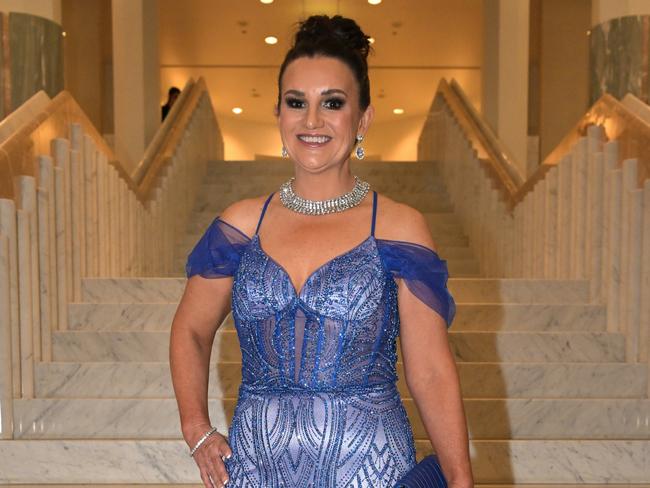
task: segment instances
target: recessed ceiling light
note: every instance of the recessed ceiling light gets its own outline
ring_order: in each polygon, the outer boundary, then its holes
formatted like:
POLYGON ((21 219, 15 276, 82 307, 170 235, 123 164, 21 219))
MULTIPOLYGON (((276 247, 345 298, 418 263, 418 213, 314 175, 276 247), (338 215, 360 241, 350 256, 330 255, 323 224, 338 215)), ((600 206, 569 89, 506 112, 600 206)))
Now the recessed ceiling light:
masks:
POLYGON ((272 45, 277 43, 278 41, 278 39, 274 36, 268 36, 264 39, 265 43, 272 45))
POLYGON ((242 113, 243 111, 243 109, 239 107, 235 107, 231 109, 233 113, 238 115, 242 113))
POLYGON ((375 38, 373 37, 369 37, 368 41, 369 41, 370 44, 374 44, 375 42, 375 38))
POLYGON ((368 3, 372 5, 376 5, 380 4, 382 0, 368 0, 368 3))
POLYGON ((263 4, 269 4, 273 3, 274 0, 261 0, 259 1, 263 4))
POLYGON ((404 114, 404 109, 402 108, 394 108, 393 111, 394 114, 399 115, 404 114))

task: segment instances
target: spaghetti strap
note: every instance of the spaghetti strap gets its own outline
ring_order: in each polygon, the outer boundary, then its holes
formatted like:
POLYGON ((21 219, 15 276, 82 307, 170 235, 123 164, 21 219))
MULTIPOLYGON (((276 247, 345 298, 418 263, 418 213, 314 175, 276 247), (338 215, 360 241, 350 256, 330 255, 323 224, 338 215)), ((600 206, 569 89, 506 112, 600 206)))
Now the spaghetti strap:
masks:
POLYGON ((377 193, 374 189, 373 192, 373 210, 372 214, 371 231, 371 236, 373 236, 374 238, 375 226, 376 217, 377 199, 377 193))
POLYGON ((275 192, 272 192, 266 200, 265 202, 259 218, 255 232, 256 236, 257 235, 263 218, 266 211, 268 205, 271 199, 275 192))

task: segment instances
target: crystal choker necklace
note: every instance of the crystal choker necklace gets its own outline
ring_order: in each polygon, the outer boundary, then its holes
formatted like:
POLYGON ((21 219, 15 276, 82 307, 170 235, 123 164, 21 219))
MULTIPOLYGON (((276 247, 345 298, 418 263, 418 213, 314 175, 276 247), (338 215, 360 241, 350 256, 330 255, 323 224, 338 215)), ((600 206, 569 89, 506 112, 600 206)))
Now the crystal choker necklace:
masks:
POLYGON ((292 183, 296 177, 292 177, 280 186, 280 199, 283 205, 291 210, 304 214, 313 215, 319 215, 342 211, 357 206, 363 199, 370 188, 370 184, 360 179, 354 174, 355 182, 354 188, 349 192, 334 198, 325 200, 311 200, 305 199, 297 195, 293 190, 292 183))

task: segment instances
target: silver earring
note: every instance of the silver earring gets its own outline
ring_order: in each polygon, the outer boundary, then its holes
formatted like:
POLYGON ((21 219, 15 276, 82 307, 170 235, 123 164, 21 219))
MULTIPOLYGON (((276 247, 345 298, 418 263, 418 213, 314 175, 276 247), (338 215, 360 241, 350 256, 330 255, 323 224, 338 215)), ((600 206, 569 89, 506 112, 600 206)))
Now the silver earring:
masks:
POLYGON ((283 158, 287 158, 288 157, 288 153, 287 149, 283 146, 282 147, 281 154, 283 158))
POLYGON ((356 151, 355 151, 357 159, 361 160, 365 157, 365 153, 364 148, 360 145, 363 140, 363 135, 357 135, 356 138, 357 144, 356 151))

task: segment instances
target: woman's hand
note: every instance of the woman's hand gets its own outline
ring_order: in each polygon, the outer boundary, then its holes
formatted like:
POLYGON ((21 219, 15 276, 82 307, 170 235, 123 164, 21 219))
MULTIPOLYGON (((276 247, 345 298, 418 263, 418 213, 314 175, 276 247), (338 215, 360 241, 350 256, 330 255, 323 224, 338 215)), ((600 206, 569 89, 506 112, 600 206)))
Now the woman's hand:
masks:
MULTIPOLYGON (((194 453, 193 457, 200 470, 201 478, 206 488, 219 488, 226 485, 229 479, 228 474, 223 459, 230 458, 232 452, 225 438, 222 434, 215 432, 207 438, 204 442, 194 453)), ((189 436, 190 445, 194 446, 205 432, 209 430, 209 426, 197 430, 189 436)))

